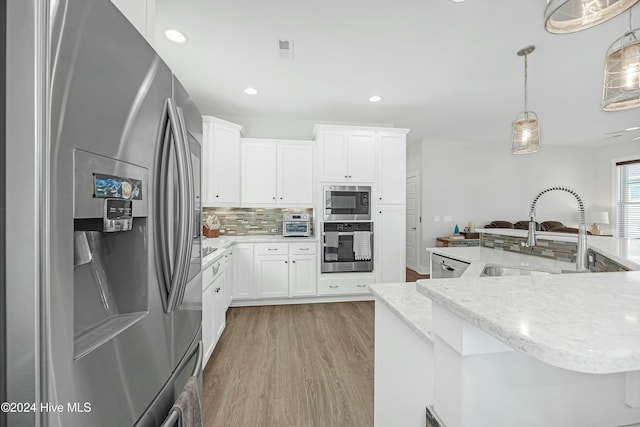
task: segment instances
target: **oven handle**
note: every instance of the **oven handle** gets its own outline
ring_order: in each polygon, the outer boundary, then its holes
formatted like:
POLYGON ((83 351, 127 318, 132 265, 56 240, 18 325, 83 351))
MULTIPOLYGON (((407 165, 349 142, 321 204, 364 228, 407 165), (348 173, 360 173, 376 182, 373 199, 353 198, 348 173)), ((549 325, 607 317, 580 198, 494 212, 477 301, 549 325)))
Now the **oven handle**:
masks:
MULTIPOLYGON (((352 232, 338 232, 339 237, 340 236, 351 235, 355 234, 352 232)), ((324 232, 321 234, 324 236, 326 236, 326 233, 324 232)), ((374 233, 374 232, 370 232, 370 233, 373 237, 374 233)))

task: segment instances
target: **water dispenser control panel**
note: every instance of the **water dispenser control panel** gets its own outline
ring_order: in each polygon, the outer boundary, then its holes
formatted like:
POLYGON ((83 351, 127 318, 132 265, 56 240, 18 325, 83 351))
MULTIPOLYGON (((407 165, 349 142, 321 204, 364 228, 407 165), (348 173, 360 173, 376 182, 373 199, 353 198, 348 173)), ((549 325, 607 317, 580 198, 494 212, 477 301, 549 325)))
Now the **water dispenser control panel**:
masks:
POLYGON ((106 232, 127 231, 131 230, 133 221, 132 210, 132 200, 114 199, 104 199, 104 213, 103 222, 104 226, 103 231, 106 232))

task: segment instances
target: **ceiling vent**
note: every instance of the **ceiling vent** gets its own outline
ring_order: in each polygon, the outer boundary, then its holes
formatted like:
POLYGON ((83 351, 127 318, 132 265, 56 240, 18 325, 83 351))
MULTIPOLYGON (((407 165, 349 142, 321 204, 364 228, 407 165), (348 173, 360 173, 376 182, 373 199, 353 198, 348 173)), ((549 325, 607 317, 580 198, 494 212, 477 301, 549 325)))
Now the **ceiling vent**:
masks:
POLYGON ((288 40, 284 39, 278 39, 277 42, 277 54, 279 58, 284 59, 293 59, 293 39, 288 40))

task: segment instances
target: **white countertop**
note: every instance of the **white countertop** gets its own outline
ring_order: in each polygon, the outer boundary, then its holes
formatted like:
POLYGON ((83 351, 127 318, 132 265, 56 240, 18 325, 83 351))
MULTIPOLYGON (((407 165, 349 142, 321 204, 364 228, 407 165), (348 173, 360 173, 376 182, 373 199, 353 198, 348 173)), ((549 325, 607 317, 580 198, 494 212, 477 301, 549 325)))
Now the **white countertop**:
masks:
MULTIPOLYGON (((588 247, 618 263, 632 270, 640 270, 640 239, 636 239, 609 237, 594 235, 587 235, 587 242, 588 247)), ((577 235, 565 233, 537 232, 536 234, 539 239, 546 240, 552 240, 570 242, 577 242, 577 235)), ((511 229, 476 229, 477 232, 489 234, 498 234, 510 236, 523 237, 527 236, 527 230, 511 229)))
POLYGON ((376 298, 386 306, 393 312, 404 322, 424 341, 431 346, 433 346, 433 340, 431 324, 432 313, 431 308, 431 300, 417 292, 415 282, 409 282, 407 283, 398 283, 376 284, 369 285, 369 288, 376 298))
POLYGON ((575 264, 541 257, 494 249, 483 247, 438 247, 434 248, 426 248, 427 251, 470 263, 469 267, 463 273, 462 277, 479 277, 486 264, 499 264, 503 266, 518 267, 523 267, 559 273, 563 270, 575 270, 575 264))
POLYGON ((517 276, 424 280, 418 281, 417 290, 451 312, 515 349, 551 365, 574 371, 598 374, 613 373, 640 370, 640 272, 623 272, 619 273, 595 273, 535 276, 517 276))

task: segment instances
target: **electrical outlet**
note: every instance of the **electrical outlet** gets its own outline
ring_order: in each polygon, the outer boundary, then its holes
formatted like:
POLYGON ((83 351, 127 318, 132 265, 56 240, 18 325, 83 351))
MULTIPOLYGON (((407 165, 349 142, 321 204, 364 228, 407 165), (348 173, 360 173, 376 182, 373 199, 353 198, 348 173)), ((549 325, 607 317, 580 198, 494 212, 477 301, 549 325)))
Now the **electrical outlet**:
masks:
POLYGON ((277 233, 278 231, 278 229, 276 228, 271 228, 270 231, 272 233, 277 233))
POLYGON ((444 216, 444 222, 452 222, 452 216, 444 216))
POLYGON ((433 218, 433 222, 440 222, 441 220, 440 216, 434 216, 433 218))

